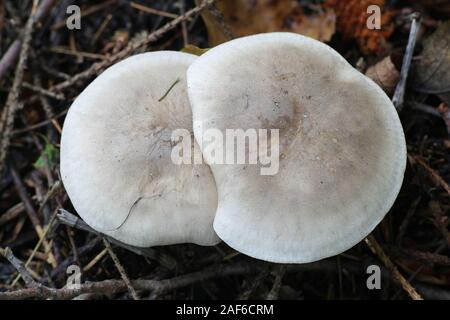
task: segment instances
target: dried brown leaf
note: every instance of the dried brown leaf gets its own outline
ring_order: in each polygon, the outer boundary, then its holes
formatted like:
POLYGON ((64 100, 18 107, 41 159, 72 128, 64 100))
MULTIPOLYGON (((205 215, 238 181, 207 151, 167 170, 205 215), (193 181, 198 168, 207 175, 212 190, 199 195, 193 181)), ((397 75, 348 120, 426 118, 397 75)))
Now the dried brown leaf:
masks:
MULTIPOLYGON (((260 33, 281 31, 288 32, 293 32, 305 35, 321 41, 329 41, 335 32, 335 16, 334 11, 330 8, 323 9, 319 6, 312 7, 316 11, 312 14, 306 14, 298 1, 294 0, 222 0, 217 3, 217 7, 223 15, 223 21, 229 28, 232 34, 237 37, 260 33)), ((224 42, 227 40, 222 23, 210 12, 205 11, 202 15, 208 30, 209 40, 210 46, 214 46, 224 42)))
POLYGON ((424 41, 424 48, 419 61, 414 64, 412 80, 413 80, 413 85, 416 90, 421 92, 440 95, 444 101, 450 100, 450 21, 447 21, 440 26, 437 30, 424 41))
POLYGON ((379 85, 386 93, 390 94, 394 91, 397 84, 399 80, 400 74, 393 62, 390 56, 388 56, 370 68, 366 71, 366 75, 379 85))
POLYGON ((342 35, 345 40, 355 39, 361 51, 365 54, 378 54, 387 50, 388 46, 387 40, 392 34, 394 30, 393 18, 394 13, 386 8, 385 4, 385 0, 325 0, 325 7, 334 9, 337 19, 337 29, 342 35), (381 23, 381 30, 367 28, 367 21, 370 15, 366 12, 369 5, 377 5, 382 10, 381 23))

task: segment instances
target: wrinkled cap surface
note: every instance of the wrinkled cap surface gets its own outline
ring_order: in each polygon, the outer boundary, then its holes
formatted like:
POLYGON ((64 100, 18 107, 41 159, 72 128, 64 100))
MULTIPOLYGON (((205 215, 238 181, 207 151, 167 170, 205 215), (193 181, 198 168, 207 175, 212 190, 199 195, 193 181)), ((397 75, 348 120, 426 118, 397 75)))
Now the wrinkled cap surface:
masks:
POLYGON ((213 177, 208 165, 175 165, 171 159, 172 142, 171 135, 174 129, 186 129, 192 132, 192 116, 186 90, 186 70, 196 57, 185 53, 163 51, 142 54, 131 57, 109 68, 96 79, 80 94, 71 107, 65 120, 61 143, 61 173, 64 185, 76 211, 93 228, 128 244, 144 247, 188 242, 203 245, 213 245, 219 241, 212 227, 213 220, 217 204, 217 193, 213 177))
POLYGON ((371 232, 391 207, 401 187, 406 163, 406 150, 404 134, 396 110, 387 96, 376 84, 353 68, 345 59, 327 45, 299 35, 287 33, 272 33, 251 36, 234 40, 210 50, 195 61, 188 70, 188 91, 193 113, 195 138, 199 141, 208 129, 217 128, 225 135, 225 129, 279 129, 279 169, 275 175, 261 175, 262 164, 221 165, 212 163, 213 153, 204 152, 216 148, 214 139, 200 142, 206 162, 210 163, 217 185, 219 199, 214 227, 220 238, 233 248, 250 256, 274 262, 303 263, 314 261, 340 253, 356 244, 371 232))

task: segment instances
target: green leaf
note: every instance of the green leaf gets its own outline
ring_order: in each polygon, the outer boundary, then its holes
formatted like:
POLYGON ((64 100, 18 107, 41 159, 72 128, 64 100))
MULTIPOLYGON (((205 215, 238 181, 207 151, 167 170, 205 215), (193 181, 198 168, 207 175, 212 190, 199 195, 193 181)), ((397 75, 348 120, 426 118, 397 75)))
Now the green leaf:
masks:
POLYGON ((47 159, 49 166, 52 167, 54 166, 56 157, 58 153, 58 149, 46 139, 46 143, 44 149, 41 154, 39 158, 34 162, 33 166, 38 169, 43 168, 45 165, 45 159, 47 159))
POLYGON ((206 49, 200 48, 194 45, 188 44, 180 51, 186 53, 187 53, 195 55, 200 56, 209 50, 209 48, 204 48, 206 49))

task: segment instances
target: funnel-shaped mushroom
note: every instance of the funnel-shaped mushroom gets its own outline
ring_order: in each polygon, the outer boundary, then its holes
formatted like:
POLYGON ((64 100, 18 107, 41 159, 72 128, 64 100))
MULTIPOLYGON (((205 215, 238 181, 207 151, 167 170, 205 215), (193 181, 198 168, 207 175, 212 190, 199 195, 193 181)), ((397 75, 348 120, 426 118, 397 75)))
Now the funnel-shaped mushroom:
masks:
POLYGON ((196 57, 185 53, 163 51, 136 55, 111 67, 103 73, 82 92, 72 105, 65 120, 61 143, 61 173, 64 185, 75 208, 81 217, 93 228, 128 244, 144 247, 188 242, 204 245, 215 245, 219 240, 212 227, 213 220, 217 204, 217 193, 213 177, 208 165, 175 165, 171 159, 172 145, 177 142, 171 141, 172 130, 185 129, 192 133, 192 115, 186 91, 186 70, 196 57))
MULTIPOLYGON (((220 238, 233 248, 250 256, 269 261, 291 263, 307 263, 340 253, 356 244, 371 232, 392 206, 402 184, 406 162, 406 150, 404 134, 396 110, 387 96, 376 84, 353 68, 345 59, 327 45, 299 35, 286 33, 269 33, 237 39, 210 50, 195 61, 188 70, 188 92, 194 117, 194 134, 202 149, 206 162, 211 164, 218 191, 218 208, 213 226, 220 238), (205 133, 214 127, 226 136, 226 129, 279 129, 279 168, 274 175, 262 175, 261 164, 214 164, 216 153, 205 151, 220 148, 220 139, 205 139, 205 133)), ((264 139, 259 139, 259 149, 264 139)))

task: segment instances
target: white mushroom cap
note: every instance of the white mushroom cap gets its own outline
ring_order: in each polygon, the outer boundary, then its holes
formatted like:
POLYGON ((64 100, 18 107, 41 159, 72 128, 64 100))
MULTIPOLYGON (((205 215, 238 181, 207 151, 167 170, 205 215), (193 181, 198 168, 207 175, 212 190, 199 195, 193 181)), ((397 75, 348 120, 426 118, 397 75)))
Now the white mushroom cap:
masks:
POLYGON ((142 54, 131 57, 109 68, 96 79, 80 94, 71 107, 65 120, 61 143, 61 173, 64 185, 75 208, 81 217, 93 228, 128 244, 144 247, 188 242, 203 245, 214 245, 220 241, 214 231, 212 225, 217 203, 217 193, 213 177, 208 165, 175 165, 171 159, 172 143, 171 136, 174 129, 186 129, 192 132, 192 116, 186 90, 186 69, 197 57, 186 53, 163 51, 142 54))
MULTIPOLYGON (((375 83, 357 71, 339 54, 323 43, 296 34, 284 33, 268 33, 236 39, 212 49, 197 59, 188 70, 188 92, 193 112, 195 136, 198 142, 209 128, 216 128, 223 132, 227 129, 279 129, 280 141, 279 172, 274 175, 261 175, 261 165, 227 165, 211 164, 218 191, 219 199, 214 228, 220 238, 233 248, 252 257, 274 262, 291 263, 306 263, 341 253, 359 242, 372 231, 390 209, 400 190, 406 164, 406 150, 404 134, 396 110, 387 96, 375 83)), ((213 163, 212 155, 204 152, 206 147, 210 148, 215 142, 200 143, 207 163, 213 163)))

